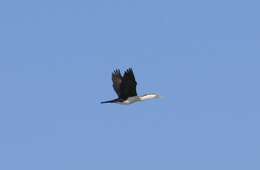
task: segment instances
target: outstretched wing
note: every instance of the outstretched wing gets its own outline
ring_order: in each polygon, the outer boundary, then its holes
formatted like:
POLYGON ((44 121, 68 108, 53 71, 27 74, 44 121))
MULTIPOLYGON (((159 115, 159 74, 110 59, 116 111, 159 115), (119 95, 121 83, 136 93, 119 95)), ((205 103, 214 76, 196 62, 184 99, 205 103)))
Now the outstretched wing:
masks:
POLYGON ((120 88, 120 98, 125 99, 129 98, 127 97, 137 96, 137 93, 136 89, 137 83, 134 76, 133 70, 130 68, 126 70, 124 74, 120 88))
POLYGON ((113 87, 119 98, 121 96, 120 89, 122 81, 122 76, 119 69, 117 69, 112 73, 112 77, 113 87))

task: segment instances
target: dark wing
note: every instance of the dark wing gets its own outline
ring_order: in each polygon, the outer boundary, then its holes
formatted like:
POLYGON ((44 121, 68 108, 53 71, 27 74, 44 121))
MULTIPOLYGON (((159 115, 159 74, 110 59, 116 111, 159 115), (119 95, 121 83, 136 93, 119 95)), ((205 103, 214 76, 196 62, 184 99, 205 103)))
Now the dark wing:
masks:
POLYGON ((130 68, 126 70, 124 74, 120 88, 120 98, 125 99, 129 98, 127 97, 137 96, 136 88, 137 84, 137 83, 134 76, 133 70, 130 68))
POLYGON ((117 69, 112 73, 112 77, 113 87, 119 98, 121 96, 120 89, 120 88, 122 81, 122 76, 119 69, 117 69))

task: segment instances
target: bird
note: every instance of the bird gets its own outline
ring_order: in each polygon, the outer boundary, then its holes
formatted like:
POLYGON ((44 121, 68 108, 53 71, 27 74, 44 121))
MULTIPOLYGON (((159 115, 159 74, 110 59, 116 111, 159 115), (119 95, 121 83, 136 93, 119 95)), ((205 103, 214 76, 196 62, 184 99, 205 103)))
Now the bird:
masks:
POLYGON ((135 79, 134 73, 132 69, 133 68, 128 68, 124 73, 123 77, 119 69, 115 69, 113 73, 112 74, 112 79, 113 85, 112 83, 113 88, 116 93, 118 97, 118 98, 111 100, 106 101, 102 101, 101 104, 109 103, 113 103, 125 105, 129 105, 134 103, 148 100, 153 99, 160 98, 160 96, 159 95, 154 93, 146 94, 142 96, 138 96, 137 93, 136 86, 137 88, 137 83, 135 79))

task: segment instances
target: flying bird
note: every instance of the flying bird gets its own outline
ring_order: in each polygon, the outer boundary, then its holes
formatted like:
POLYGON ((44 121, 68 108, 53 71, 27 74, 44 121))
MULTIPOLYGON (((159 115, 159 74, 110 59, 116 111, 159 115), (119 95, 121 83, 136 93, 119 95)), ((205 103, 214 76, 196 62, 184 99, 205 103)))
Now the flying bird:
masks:
POLYGON ((112 74, 112 76, 113 88, 116 93, 118 97, 118 98, 112 100, 106 101, 101 102, 101 104, 108 103, 112 103, 123 104, 128 105, 137 102, 153 99, 159 98, 159 95, 153 93, 144 95, 142 96, 138 96, 137 93, 136 88, 137 84, 132 68, 130 68, 125 71, 123 77, 119 69, 116 69, 112 74))

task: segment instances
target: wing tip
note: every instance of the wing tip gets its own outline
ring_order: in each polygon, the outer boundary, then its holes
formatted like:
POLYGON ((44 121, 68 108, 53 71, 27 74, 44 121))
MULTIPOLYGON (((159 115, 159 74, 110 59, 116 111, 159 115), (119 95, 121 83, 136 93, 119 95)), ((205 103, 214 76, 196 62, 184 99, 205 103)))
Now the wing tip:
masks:
POLYGON ((133 73, 133 70, 131 66, 130 68, 129 68, 124 72, 129 73, 133 73))
POLYGON ((121 73, 120 69, 114 69, 113 73, 112 71, 112 76, 119 75, 121 75, 121 73))

